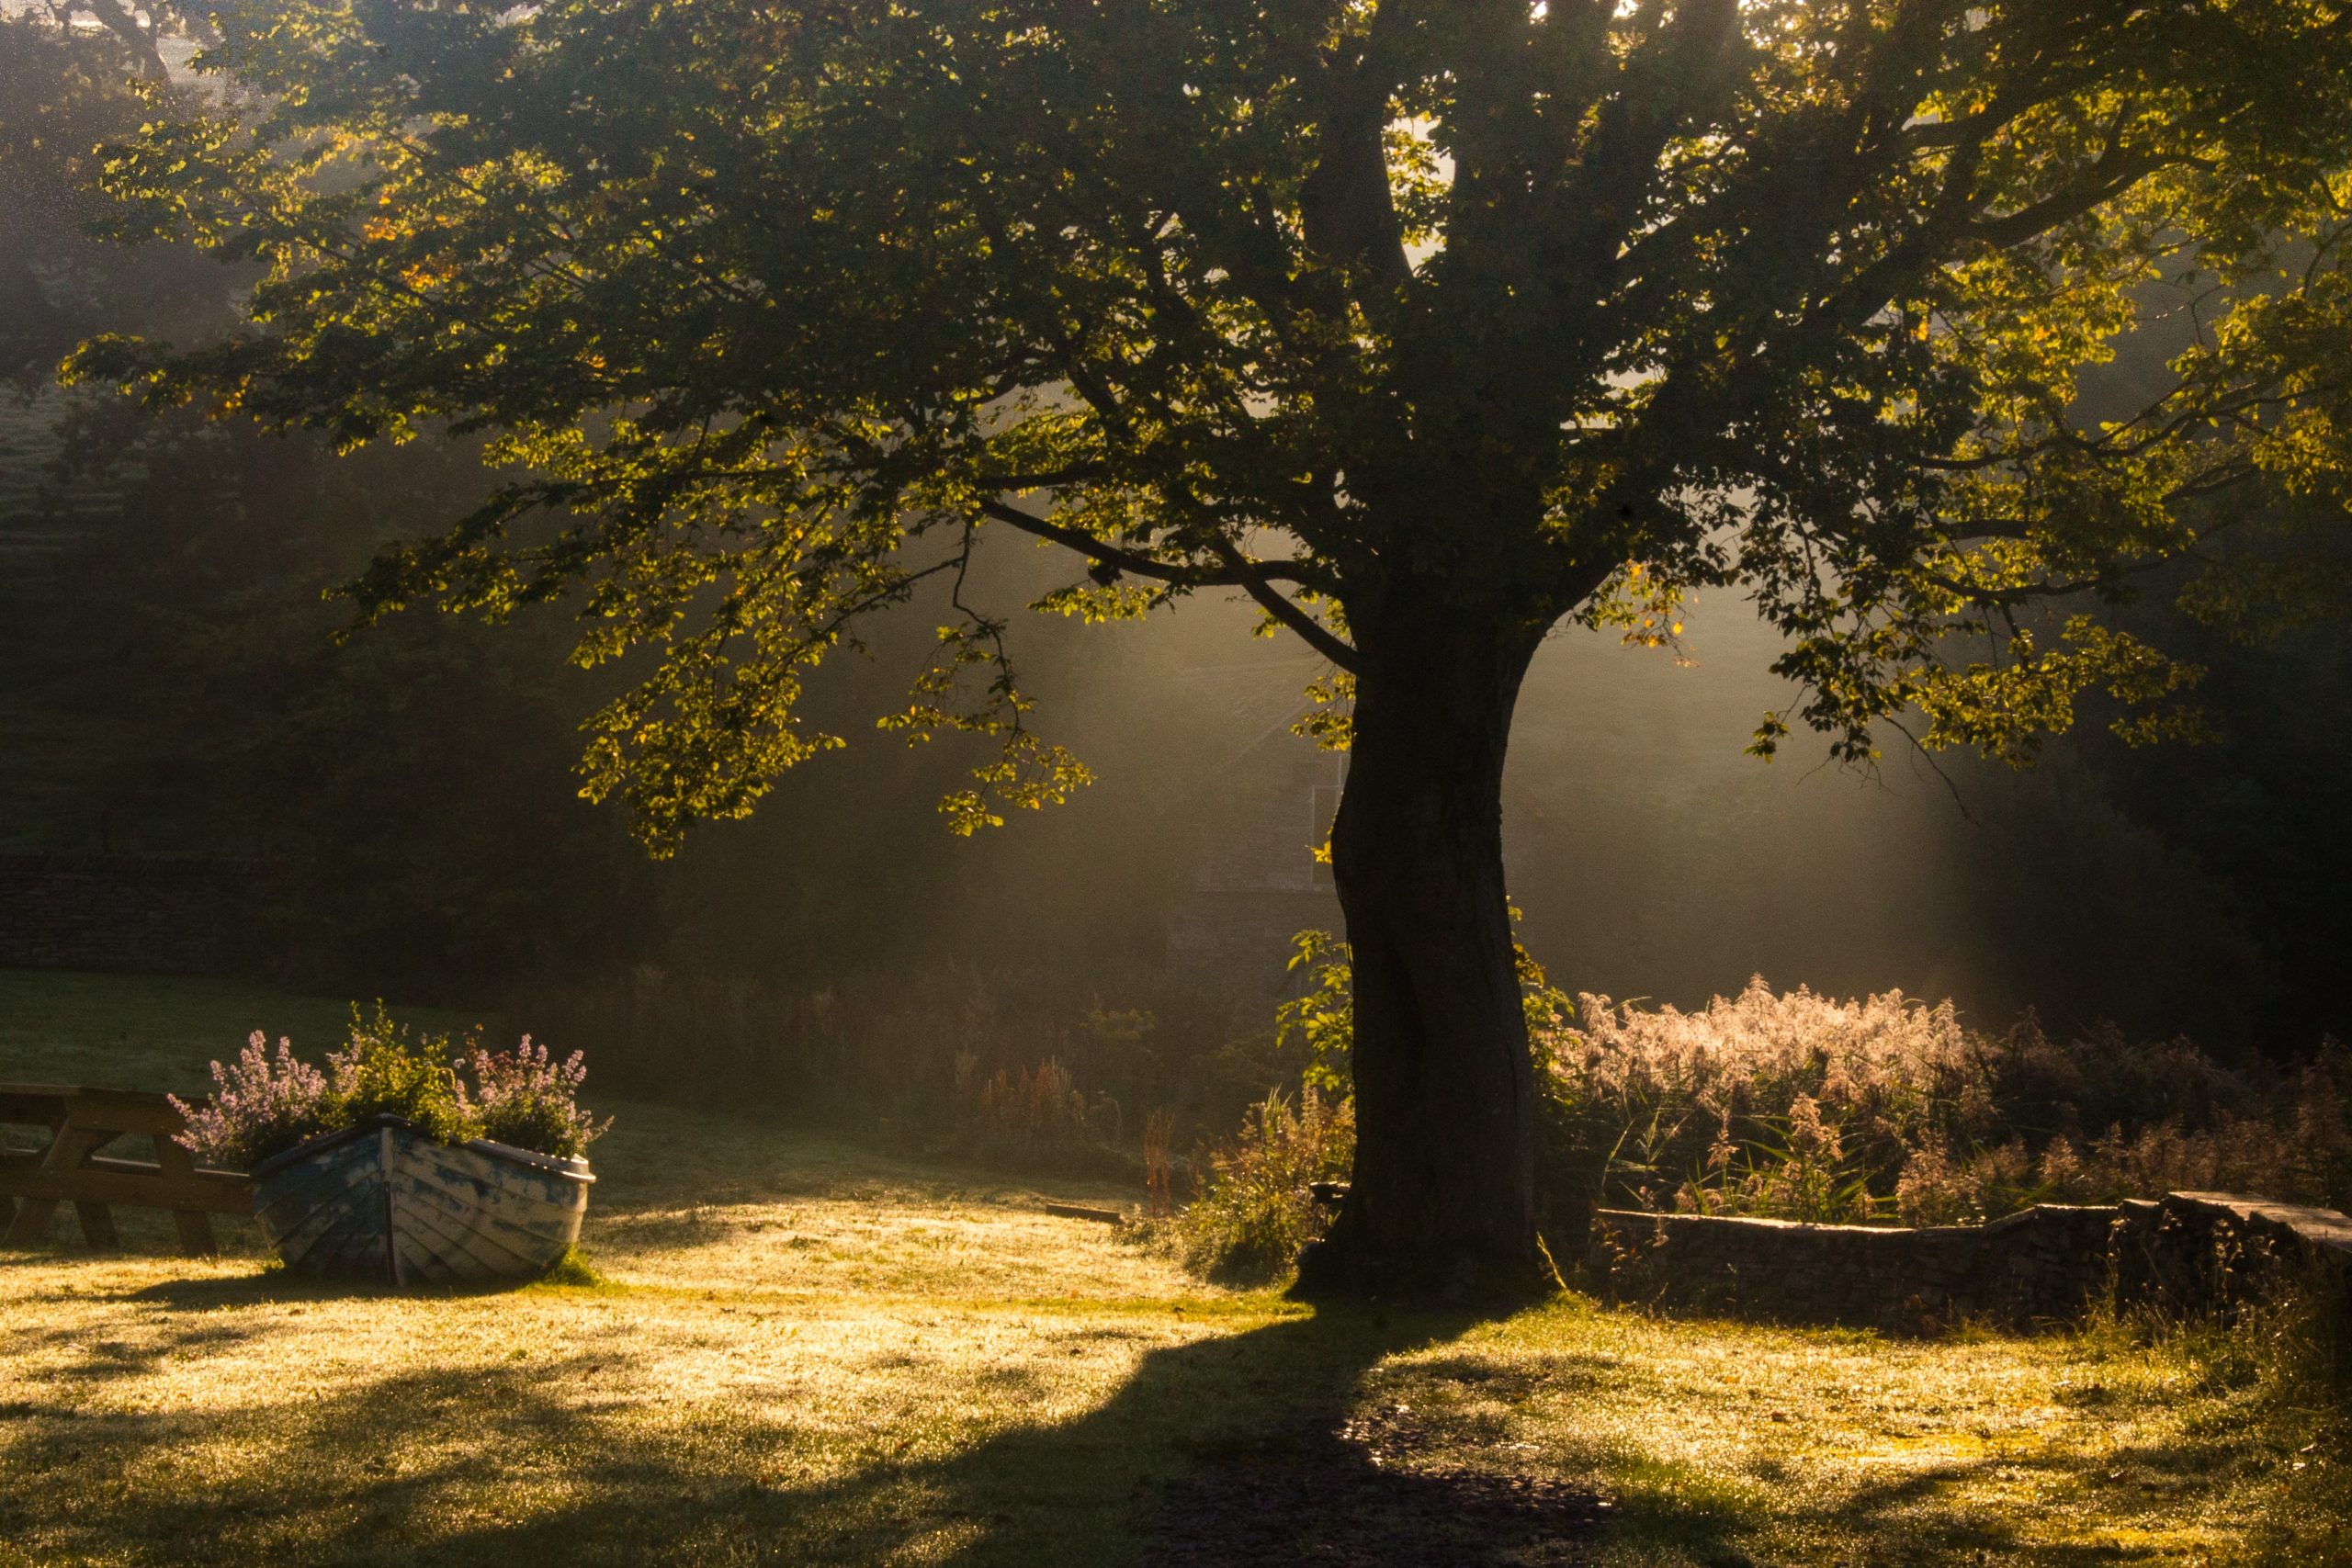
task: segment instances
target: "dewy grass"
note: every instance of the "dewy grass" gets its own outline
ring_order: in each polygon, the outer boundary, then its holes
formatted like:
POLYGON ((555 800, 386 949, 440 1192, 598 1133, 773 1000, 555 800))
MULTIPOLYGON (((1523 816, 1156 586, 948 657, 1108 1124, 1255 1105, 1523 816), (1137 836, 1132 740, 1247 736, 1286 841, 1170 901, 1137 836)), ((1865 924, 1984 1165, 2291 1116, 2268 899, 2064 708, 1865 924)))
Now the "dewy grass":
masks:
MULTIPOLYGON (((517 1292, 410 1294, 320 1288, 271 1270, 244 1226, 218 1261, 175 1258, 161 1217, 122 1215, 130 1253, 93 1256, 62 1247, 0 1255, 0 1564, 688 1562, 1120 1564, 1146 1549, 1181 1478, 1281 1453, 1302 1429, 1369 1428, 1396 1470, 1534 1474, 1599 1492, 1613 1504, 1578 1555, 1600 1565, 1769 1563, 2324 1562, 2343 1555, 2343 1452, 2279 1411, 2256 1351, 2215 1333, 2153 1337, 2113 1324, 2082 1335, 1919 1342, 1655 1318, 1567 1299, 1495 1323, 1395 1311, 1314 1312, 1269 1295, 1207 1288, 1105 1227, 1042 1214, 1039 1191, 980 1170, 922 1168, 742 1121, 629 1105, 594 1156, 600 1179, 583 1238, 588 1268, 517 1292)), ((50 1043, 97 1075, 114 1031, 50 1043)), ((1137 1194, 1078 1182, 1051 1196, 1131 1203, 1137 1194)))

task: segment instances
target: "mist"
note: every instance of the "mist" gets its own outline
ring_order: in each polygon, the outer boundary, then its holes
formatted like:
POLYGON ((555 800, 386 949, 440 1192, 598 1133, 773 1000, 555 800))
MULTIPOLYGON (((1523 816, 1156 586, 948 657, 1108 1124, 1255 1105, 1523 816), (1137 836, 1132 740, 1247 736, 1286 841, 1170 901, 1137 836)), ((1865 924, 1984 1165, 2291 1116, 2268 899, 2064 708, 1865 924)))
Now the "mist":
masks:
MULTIPOLYGON (((136 329, 197 341, 223 322, 240 276, 172 249, 122 250, 92 242, 69 142, 124 132, 143 111, 91 86, 70 100, 75 130, 16 137, 0 260, 0 365, 16 387, 0 456, 0 539, 12 577, 0 629, 12 739, 0 769, 0 849, 249 857, 281 880, 268 926, 275 974, 324 989, 489 1000, 527 977, 649 964, 816 987, 842 974, 1012 964, 1098 980, 1162 972, 1263 1008, 1283 992, 1290 936, 1340 919, 1313 861, 1342 763, 1288 733, 1324 664, 1238 595, 1196 594, 1138 623, 1087 627, 1023 607, 1078 574, 1074 561, 1010 536, 984 543, 971 601, 1004 618, 1037 730, 1077 752, 1095 776, 1070 804, 959 840, 934 809, 988 750, 955 737, 912 747, 876 729, 927 661, 947 606, 921 596, 834 654, 809 685, 804 720, 849 742, 785 774, 749 820, 700 825, 674 861, 649 861, 617 808, 578 799, 576 726, 630 673, 567 665, 571 610, 560 604, 496 635, 416 609, 347 641, 348 608, 320 598, 390 539, 427 536, 461 513, 490 479, 467 452, 433 443, 335 459, 312 442, 181 420, 142 421, 105 400, 46 388, 55 359, 90 332, 136 329)), ((1679 653, 1564 627, 1544 643, 1520 700, 1505 787, 1506 863, 1523 943, 1566 988, 1692 1006, 1762 975, 1777 987, 1954 998, 1972 1022, 1997 1029, 2030 1008, 2069 1028, 2111 1018, 2136 1031, 2287 1050, 2352 1021, 2335 954, 2343 914, 2329 890, 2352 856, 2325 786, 2344 742, 2306 716, 2340 699, 2345 656, 2326 640, 2202 649, 2230 691, 2231 743, 2154 759, 2102 739, 2098 711, 2026 774, 1916 750, 1890 732, 1875 768, 1836 767, 1801 733, 1770 766, 1742 753, 1759 718, 1792 695, 1769 671, 1779 639, 1735 592, 1691 601, 1679 653)), ((5 85, 18 127, 49 123, 51 85, 28 52, 5 85)), ((2195 633, 2154 599, 2144 613, 2167 637, 2195 633)))

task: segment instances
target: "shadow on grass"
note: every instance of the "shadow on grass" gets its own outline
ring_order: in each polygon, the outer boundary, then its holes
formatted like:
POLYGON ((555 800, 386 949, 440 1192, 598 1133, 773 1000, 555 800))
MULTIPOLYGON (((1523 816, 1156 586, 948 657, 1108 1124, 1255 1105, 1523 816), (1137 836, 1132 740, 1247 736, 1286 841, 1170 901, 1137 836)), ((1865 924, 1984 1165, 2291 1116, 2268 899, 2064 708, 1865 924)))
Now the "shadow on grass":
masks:
MULTIPOLYGON (((1809 1512, 1772 1508, 1764 1495, 1771 1482, 1742 1481, 1670 1462, 1623 1458, 1608 1468, 1619 1484, 1611 1536, 1630 1562, 1744 1568, 1764 1562, 1927 1565, 2031 1564, 2036 1568, 2096 1568, 2108 1564, 2173 1560, 2252 1562, 2252 1557, 2213 1558, 2216 1544, 2180 1514, 2192 1487, 2149 1485, 2149 1473, 2194 1478, 2217 1488, 2238 1454, 2227 1442, 2186 1438, 2177 1444, 2088 1453, 1945 1460, 1854 1485, 1809 1512), (1986 1493, 1987 1483, 2030 1473, 2048 1485, 2031 1511, 2005 1506, 1986 1493), (2027 1526, 2023 1515, 2037 1510, 2041 1526, 2027 1526)), ((1783 1467, 1765 1467, 1777 1481, 1783 1467)))
POLYGON ((394 1286, 385 1282, 321 1279, 270 1267, 249 1274, 198 1277, 165 1280, 123 1292, 119 1299, 180 1312, 201 1313, 247 1305, 369 1299, 430 1301, 439 1299, 463 1299, 510 1294, 534 1281, 394 1286))
MULTIPOLYGON (((1051 1392, 1026 1384, 1008 1402, 968 1369, 943 1382, 937 1415, 863 1430, 774 1404, 593 1397, 605 1372, 631 1359, 634 1338, 626 1320, 576 1334, 566 1355, 349 1383, 323 1396, 288 1392, 246 1404, 95 1416, 0 1408, 0 1541, 16 1535, 34 1556, 163 1562, 945 1562, 962 1565, 1338 1563, 1497 1565, 1582 1562, 1613 1544, 1644 1562, 1737 1565, 1766 1547, 1763 1490, 1662 1463, 1594 1461, 1619 1495, 1608 1523, 1582 1488, 1509 1472, 1508 1455, 1482 1453, 1473 1472, 1417 1465, 1411 1418, 1365 1411, 1365 1374, 1385 1358, 1453 1342, 1472 1322, 1462 1317, 1330 1311, 1151 1350, 1109 1400, 1069 1421, 1003 1427, 973 1441, 946 1401, 978 1393, 1001 1409, 1051 1392), (202 1463, 201 1483, 181 1464, 200 1453, 231 1457, 202 1463)), ((1823 1557, 1928 1564, 1996 1561, 2077 1568, 2118 1560, 2114 1546, 2026 1543, 1991 1506, 1961 1505, 1958 1495, 2016 1460, 1939 1464, 1829 1498, 1799 1535, 1838 1544, 1823 1557)), ((154 1286, 140 1296, 187 1312, 172 1340, 196 1348, 214 1308, 313 1296, 306 1282, 267 1276, 154 1286)), ((2154 1506, 2107 1458, 2042 1461, 2090 1518, 2140 1517, 2154 1506)), ((2131 1470, 2188 1476, 2216 1457, 2189 1443, 2135 1455, 2131 1470)), ((1473 1355, 1443 1355, 1411 1369, 1424 1379, 1495 1382, 1473 1355)))
MULTIPOLYGON (((899 1459, 888 1450, 906 1429, 854 1435, 797 1421, 788 1405, 648 1426, 639 1404, 598 1408, 577 1399, 628 1346, 618 1325, 559 1361, 379 1379, 322 1399, 53 1421, 0 1420, 0 1517, 56 1552, 148 1561, 536 1562, 766 1561, 848 1563, 908 1559, 964 1563, 1100 1564, 1143 1558, 1164 1563, 1297 1562, 1301 1537, 1365 1536, 1366 1515, 1389 1534, 1443 1526, 1443 1551, 1401 1559, 1367 1538, 1366 1552, 1325 1561, 1493 1562, 1528 1534, 1526 1512, 1484 1479, 1388 1478, 1365 1449, 1340 1438, 1364 1371, 1383 1358, 1457 1335, 1467 1319, 1326 1313, 1150 1351, 1109 1401, 1068 1423, 1009 1427, 937 1459, 899 1459), (273 1457, 193 1486, 153 1472, 175 1455, 261 1447, 273 1457), (79 1493, 105 1506, 28 1513, 29 1499, 79 1493), (840 1473, 812 1485, 777 1482, 819 1468, 840 1473)), ((266 1278, 155 1286, 142 1296, 189 1311, 191 1332, 218 1306, 301 1296, 300 1283, 266 1278)))

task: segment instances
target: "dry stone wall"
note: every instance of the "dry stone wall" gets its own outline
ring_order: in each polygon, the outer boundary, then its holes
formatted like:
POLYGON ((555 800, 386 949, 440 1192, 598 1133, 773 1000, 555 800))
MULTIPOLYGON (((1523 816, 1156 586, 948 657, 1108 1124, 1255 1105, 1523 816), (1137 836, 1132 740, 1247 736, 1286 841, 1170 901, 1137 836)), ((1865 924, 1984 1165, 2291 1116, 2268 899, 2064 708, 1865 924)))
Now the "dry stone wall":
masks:
POLYGON ((245 863, 199 857, 36 852, 0 854, 0 966, 202 975, 237 974, 250 959, 243 934, 251 928, 257 868, 245 863))
POLYGON ((1603 1211, 1595 1213, 1590 1270, 1607 1293, 1772 1321, 1862 1325, 1901 1331, 1978 1318, 2013 1324, 2078 1316, 2107 1277, 2107 1237, 2116 1214, 2112 1208, 2041 1205, 1984 1226, 1910 1228, 1812 1224, 1761 1219, 1603 1211))
POLYGON ((1916 1333, 1964 1321, 2016 1326, 2078 1320, 2095 1301, 2143 1302, 2183 1312, 2227 1311, 2319 1269, 2340 1288, 2352 1284, 2352 1220, 2338 1213, 2221 1193, 2174 1193, 2160 1201, 2109 1206, 2041 1205, 1981 1226, 1913 1228, 1808 1224, 1763 1219, 1602 1210, 1594 1215, 1587 1280, 1604 1295, 1766 1321, 1865 1326, 1916 1333))
POLYGON ((2218 1192, 2177 1192, 2159 1201, 2121 1203, 2109 1247, 2118 1297, 2184 1314, 2230 1312, 2268 1294, 2280 1281, 2312 1280, 2339 1292, 2352 1282, 2352 1219, 2335 1211, 2218 1192))

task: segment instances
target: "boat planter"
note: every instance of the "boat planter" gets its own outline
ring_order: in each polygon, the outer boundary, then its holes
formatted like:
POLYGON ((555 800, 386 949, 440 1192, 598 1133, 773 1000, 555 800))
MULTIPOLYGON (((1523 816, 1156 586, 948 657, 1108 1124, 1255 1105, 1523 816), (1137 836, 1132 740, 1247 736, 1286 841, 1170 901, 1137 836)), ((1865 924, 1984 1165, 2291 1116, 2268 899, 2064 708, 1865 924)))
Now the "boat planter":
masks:
POLYGON ((310 1140, 254 1166, 254 1212, 262 1231, 293 1273, 397 1285, 485 1283, 535 1278, 551 1267, 576 1242, 594 1178, 585 1157, 557 1158, 481 1139, 456 1145, 437 1143, 406 1120, 382 1115, 351 1128, 310 1140))

